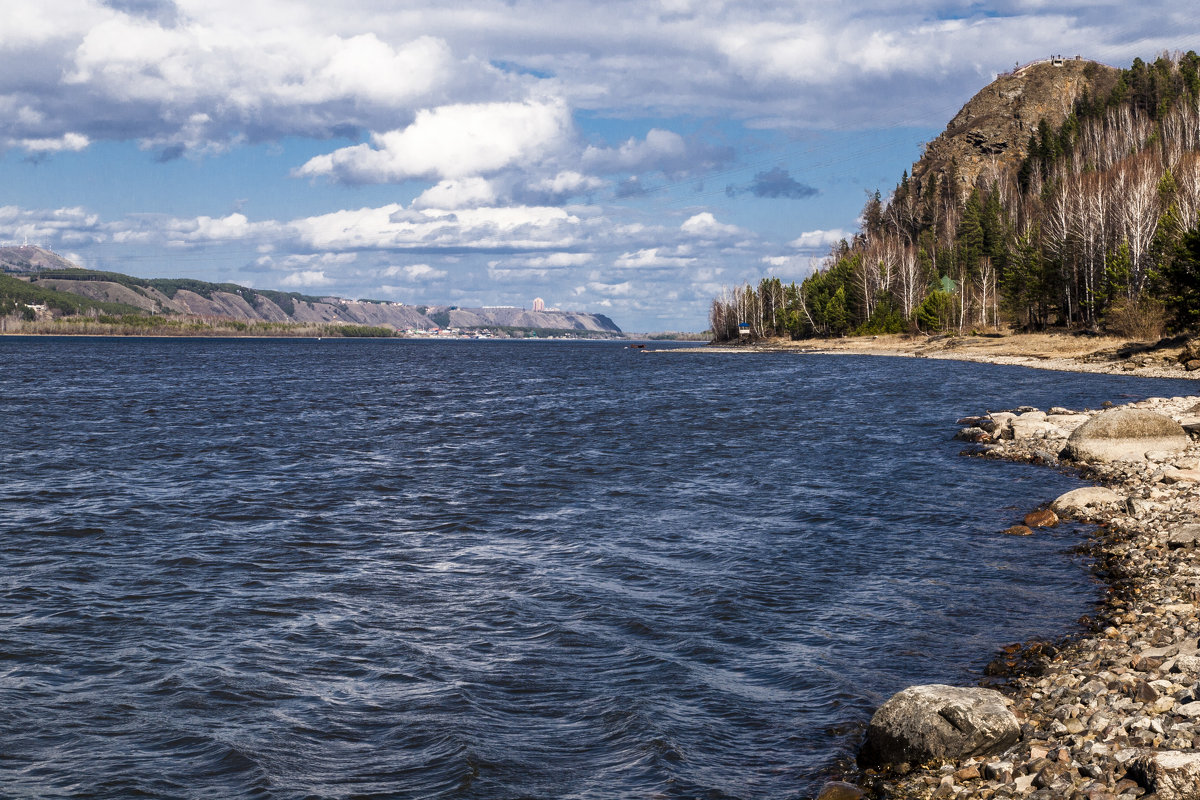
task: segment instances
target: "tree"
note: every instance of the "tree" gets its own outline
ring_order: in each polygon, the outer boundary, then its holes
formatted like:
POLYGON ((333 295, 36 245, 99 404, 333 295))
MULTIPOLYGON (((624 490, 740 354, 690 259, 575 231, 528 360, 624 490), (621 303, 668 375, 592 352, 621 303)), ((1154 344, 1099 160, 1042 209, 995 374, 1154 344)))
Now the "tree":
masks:
POLYGON ((1165 287, 1165 303, 1178 329, 1193 329, 1200 324, 1200 230, 1192 229, 1183 235, 1178 245, 1177 250, 1170 262, 1164 269, 1161 278, 1165 287))

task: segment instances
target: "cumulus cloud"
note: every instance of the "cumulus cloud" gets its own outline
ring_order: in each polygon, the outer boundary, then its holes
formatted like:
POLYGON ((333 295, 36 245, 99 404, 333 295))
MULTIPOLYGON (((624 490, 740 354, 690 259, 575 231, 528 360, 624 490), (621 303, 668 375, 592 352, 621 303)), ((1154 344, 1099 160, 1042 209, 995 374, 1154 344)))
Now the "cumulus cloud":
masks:
MULTIPOLYGON (((323 136, 392 131, 422 108, 523 100, 550 91, 575 109, 625 116, 742 119, 749 124, 834 127, 905 120, 939 124, 994 72, 1047 53, 1069 49, 1111 64, 1176 48, 1197 34, 1197 17, 1178 3, 1154 0, 1139 4, 1136 14, 1114 13, 1114 4, 1006 2, 986 10, 938 0, 799 7, 794 4, 676 0, 636 5, 567 0, 552 6, 521 0, 503 4, 468 0, 451 7, 417 3, 382 12, 377 0, 245 4, 156 0, 41 0, 9 4, 0 33, 0 102, 24 104, 32 113, 12 123, 5 140, 56 139, 72 131, 93 139, 140 139, 155 151, 186 152, 292 135, 323 136)), ((648 162, 678 170, 695 168, 681 150, 677 133, 663 129, 614 147, 597 146, 589 156, 610 170, 646 171, 648 162)))
POLYGON ((685 233, 703 239, 710 239, 741 234, 741 229, 737 226, 718 222, 712 212, 702 212, 694 215, 681 224, 680 229, 685 233))
POLYGON ((581 162, 586 170, 601 173, 661 171, 668 174, 679 174, 713 168, 733 159, 732 148, 711 146, 698 141, 687 141, 679 133, 653 127, 642 140, 631 138, 615 148, 590 145, 583 152, 581 162))
POLYGON ((61 136, 50 138, 30 138, 10 140, 10 146, 16 146, 32 154, 47 154, 61 152, 77 152, 87 149, 91 142, 88 136, 73 132, 67 132, 61 136))
POLYGON ((382 271, 381 276, 391 278, 400 278, 407 282, 421 282, 444 278, 448 275, 447 271, 435 268, 427 264, 421 263, 404 266, 392 266, 382 271))
POLYGON ((767 267, 767 272, 781 277, 800 278, 806 277, 818 268, 822 261, 821 258, 805 255, 783 255, 779 256, 764 256, 761 260, 767 267))
POLYGON ((662 248, 647 248, 633 252, 624 253, 614 262, 614 266, 624 269, 669 268, 685 267, 696 260, 692 257, 679 254, 672 255, 664 252, 662 248))
POLYGON ((111 239, 111 228, 101 220, 99 215, 79 206, 45 210, 37 209, 31 210, 9 205, 0 207, 0 240, 8 244, 21 244, 25 242, 45 247, 104 243, 111 239))
POLYGON ((820 248, 829 248, 844 239, 850 239, 852 233, 840 228, 835 229, 806 231, 789 243, 791 247, 808 250, 820 248))
POLYGON ((512 165, 547 157, 565 149, 573 136, 573 123, 566 105, 555 100, 509 103, 460 104, 422 110, 409 127, 372 136, 372 145, 360 144, 315 157, 296 171, 297 176, 326 176, 344 183, 386 183, 418 178, 458 179, 494 173, 512 165))
POLYGON ((182 246, 213 242, 223 242, 242 240, 261 235, 271 235, 277 231, 277 224, 272 222, 262 223, 251 223, 245 215, 240 213, 233 213, 224 217, 216 218, 207 216, 173 219, 166 225, 167 245, 182 246))
POLYGON ((292 287, 311 288, 328 286, 333 283, 333 280, 326 276, 325 272, 320 270, 306 270, 296 272, 288 275, 279 281, 280 285, 287 287, 292 287))
POLYGON ((496 202, 496 191, 489 181, 480 177, 444 180, 420 194, 413 202, 412 208, 455 209, 491 205, 496 202))
POLYGON ((552 175, 538 178, 531 181, 525 186, 516 188, 514 195, 526 202, 537 204, 556 204, 576 196, 592 192, 606 186, 607 182, 599 177, 583 174, 575 170, 562 170, 552 175))

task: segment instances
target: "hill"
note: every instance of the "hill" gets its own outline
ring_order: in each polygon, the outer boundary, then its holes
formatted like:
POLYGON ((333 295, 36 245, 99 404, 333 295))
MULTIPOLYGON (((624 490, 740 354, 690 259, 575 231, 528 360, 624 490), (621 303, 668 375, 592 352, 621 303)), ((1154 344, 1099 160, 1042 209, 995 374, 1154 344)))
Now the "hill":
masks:
POLYGON ((942 179, 952 178, 967 191, 982 177, 989 183, 1018 168, 1028 154, 1030 136, 1036 136, 1042 123, 1057 129, 1066 121, 1081 98, 1108 95, 1119 78, 1121 70, 1096 62, 1076 57, 1069 59, 1047 59, 1031 63, 999 76, 967 102, 949 123, 943 133, 927 145, 922 156, 913 166, 910 177, 917 182, 927 182, 934 174, 942 179))
POLYGON ((1189 51, 1117 69, 1081 59, 1041 61, 1000 76, 969 100, 885 199, 877 191, 863 209, 860 232, 835 247, 820 269, 797 286, 770 279, 727 292, 713 301, 710 317, 715 338, 824 337, 857 334, 1071 330, 1146 340, 1188 331, 1200 323, 1200 55, 1189 51))
POLYGON ((85 312, 126 313, 194 320, 225 320, 248 324, 347 325, 383 328, 393 331, 432 331, 443 328, 482 329, 514 328, 530 331, 577 332, 581 334, 619 335, 622 330, 605 315, 562 311, 530 311, 514 308, 462 308, 446 306, 418 306, 386 301, 360 300, 253 289, 230 283, 213 283, 190 279, 145 279, 114 272, 81 269, 61 257, 39 247, 0 247, 0 270, 12 274, 0 283, 0 312, 13 313, 16 304, 41 304, 67 315, 85 312))

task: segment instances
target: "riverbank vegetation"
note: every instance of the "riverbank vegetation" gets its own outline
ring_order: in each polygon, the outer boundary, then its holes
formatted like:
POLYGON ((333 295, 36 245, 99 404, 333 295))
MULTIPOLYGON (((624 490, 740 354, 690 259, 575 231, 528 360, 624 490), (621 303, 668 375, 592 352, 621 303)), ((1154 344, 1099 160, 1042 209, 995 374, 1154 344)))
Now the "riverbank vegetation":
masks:
POLYGON ((797 286, 772 278, 724 292, 712 301, 710 319, 714 340, 774 337, 802 338, 908 332, 1083 329, 1145 339, 1194 328, 1200 321, 1200 57, 1191 52, 1146 62, 1136 60, 1102 93, 1081 95, 1061 127, 1042 121, 1027 142, 1027 156, 1013 167, 984 170, 972 184, 962 183, 954 167, 916 179, 905 174, 886 202, 877 191, 865 204, 859 233, 835 246, 822 267, 797 286))

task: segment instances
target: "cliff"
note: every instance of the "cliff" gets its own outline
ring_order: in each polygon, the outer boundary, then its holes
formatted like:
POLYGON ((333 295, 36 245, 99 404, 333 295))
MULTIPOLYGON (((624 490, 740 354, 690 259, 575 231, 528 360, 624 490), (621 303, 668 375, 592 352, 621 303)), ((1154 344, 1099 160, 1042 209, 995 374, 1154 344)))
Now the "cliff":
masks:
POLYGON ((99 302, 140 309, 144 314, 256 322, 339 324, 388 327, 397 330, 432 330, 445 327, 472 328, 513 327, 621 334, 620 328, 605 315, 564 311, 529 311, 518 308, 463 308, 444 306, 417 306, 394 302, 359 300, 252 289, 233 284, 219 284, 187 279, 144 279, 118 273, 83 270, 58 255, 36 247, 4 247, 0 249, 0 272, 13 273, 35 286, 99 302))

